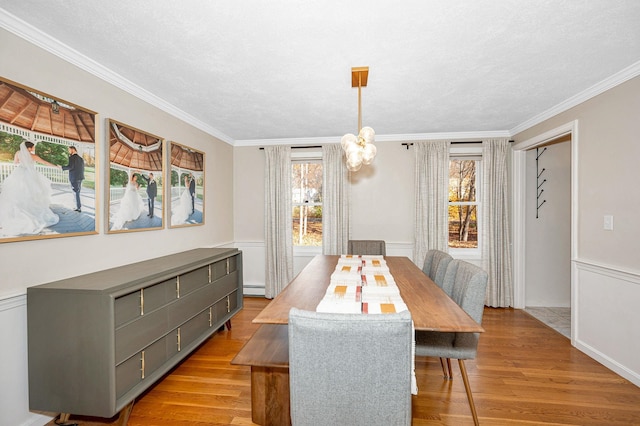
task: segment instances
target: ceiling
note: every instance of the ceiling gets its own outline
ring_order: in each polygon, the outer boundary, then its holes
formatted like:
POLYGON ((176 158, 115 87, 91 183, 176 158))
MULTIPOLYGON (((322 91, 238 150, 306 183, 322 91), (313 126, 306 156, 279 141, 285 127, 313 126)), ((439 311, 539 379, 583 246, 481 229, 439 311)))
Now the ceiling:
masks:
POLYGON ((0 0, 0 23, 17 33, 38 33, 33 38, 52 42, 86 58, 89 69, 98 63, 102 74, 144 98, 148 93, 157 104, 227 142, 240 145, 277 140, 307 140, 315 138, 338 141, 344 133, 357 133, 357 89, 351 87, 351 66, 370 66, 367 88, 362 89, 362 123, 375 129, 378 141, 405 135, 512 133, 516 128, 631 67, 636 76, 640 61, 640 1, 634 0, 375 0, 329 0, 314 2, 295 0, 259 0, 231 1, 197 0, 178 2, 171 0, 0 0))

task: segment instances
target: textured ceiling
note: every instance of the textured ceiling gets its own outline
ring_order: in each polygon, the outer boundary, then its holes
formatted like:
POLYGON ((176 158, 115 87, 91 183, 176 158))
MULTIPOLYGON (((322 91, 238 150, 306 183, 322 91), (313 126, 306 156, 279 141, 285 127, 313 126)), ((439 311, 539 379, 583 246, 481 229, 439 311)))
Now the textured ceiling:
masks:
POLYGON ((351 66, 370 66, 368 86, 362 89, 363 124, 373 127, 378 135, 397 135, 460 132, 508 131, 640 61, 640 0, 484 0, 349 0, 302 1, 290 0, 257 0, 235 1, 193 0, 180 2, 165 0, 0 0, 2 9, 186 113, 218 132, 228 142, 264 139, 338 137, 347 132, 357 132, 357 89, 351 88, 351 66))

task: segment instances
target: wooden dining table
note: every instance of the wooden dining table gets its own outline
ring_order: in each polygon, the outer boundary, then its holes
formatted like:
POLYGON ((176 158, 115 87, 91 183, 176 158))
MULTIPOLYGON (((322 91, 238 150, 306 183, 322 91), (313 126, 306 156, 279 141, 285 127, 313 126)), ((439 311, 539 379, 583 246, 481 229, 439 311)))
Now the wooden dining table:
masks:
MULTIPOLYGON (((331 275, 335 269, 340 256, 334 255, 318 255, 254 318, 253 323, 262 324, 259 328, 231 362, 235 365, 247 365, 251 367, 251 384, 252 422, 262 425, 290 425, 289 390, 288 316, 292 307, 305 310, 314 311, 326 293, 331 275)), ((444 332, 484 332, 483 328, 473 319, 407 257, 385 256, 386 263, 403 300, 411 314, 416 330, 444 332)))

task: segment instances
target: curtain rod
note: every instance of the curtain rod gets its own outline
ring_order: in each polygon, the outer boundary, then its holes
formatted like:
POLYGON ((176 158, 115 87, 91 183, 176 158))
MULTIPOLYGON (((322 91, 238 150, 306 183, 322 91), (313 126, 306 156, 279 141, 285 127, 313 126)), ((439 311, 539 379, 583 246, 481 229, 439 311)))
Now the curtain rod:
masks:
MULTIPOLYGON (((291 146, 291 149, 299 149, 316 148, 322 148, 322 145, 313 145, 311 146, 291 146)), ((264 150, 264 147, 259 147, 259 150, 264 150)))
MULTIPOLYGON (((449 143, 452 144, 480 144, 484 141, 453 141, 449 143)), ((403 143, 401 143, 401 145, 406 147, 407 151, 409 148, 409 146, 413 146, 414 144, 415 143, 405 142, 403 143)), ((515 140, 510 140, 507 142, 513 143, 514 141, 515 140)))

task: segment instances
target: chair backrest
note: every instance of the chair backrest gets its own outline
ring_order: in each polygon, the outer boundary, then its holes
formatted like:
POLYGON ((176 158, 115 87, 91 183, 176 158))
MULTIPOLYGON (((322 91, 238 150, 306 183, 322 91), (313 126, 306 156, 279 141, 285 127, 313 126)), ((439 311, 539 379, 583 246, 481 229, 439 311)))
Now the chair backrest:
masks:
POLYGON ((449 263, 443 282, 443 290, 478 323, 481 323, 484 307, 488 275, 484 270, 477 266, 461 260, 455 259, 449 263))
POLYGON ((449 264, 453 259, 452 256, 445 252, 438 250, 429 250, 426 255, 424 264, 422 269, 425 274, 435 282, 438 286, 442 287, 446 271, 449 264))
POLYGON ((412 334, 411 317, 409 311, 393 314, 335 314, 304 311, 292 308, 289 314, 289 360, 291 415, 292 425, 411 425, 411 358, 412 334))
POLYGON ((386 255, 386 245, 384 240, 348 240, 348 254, 359 255, 386 255))

